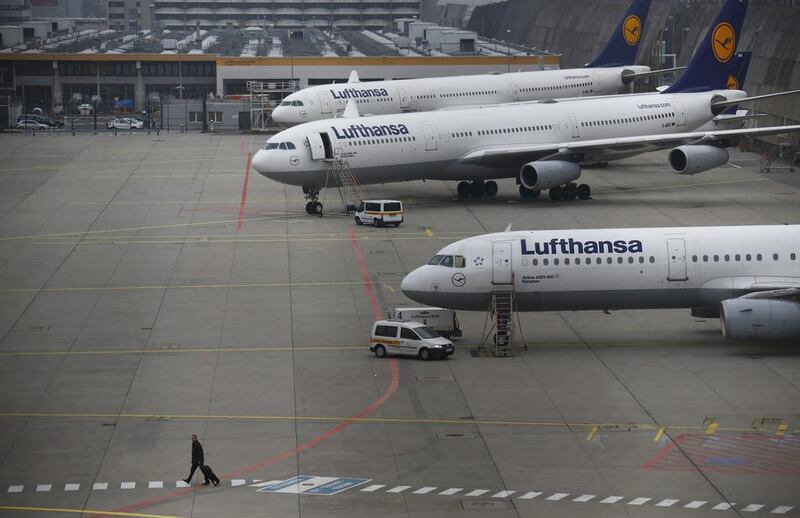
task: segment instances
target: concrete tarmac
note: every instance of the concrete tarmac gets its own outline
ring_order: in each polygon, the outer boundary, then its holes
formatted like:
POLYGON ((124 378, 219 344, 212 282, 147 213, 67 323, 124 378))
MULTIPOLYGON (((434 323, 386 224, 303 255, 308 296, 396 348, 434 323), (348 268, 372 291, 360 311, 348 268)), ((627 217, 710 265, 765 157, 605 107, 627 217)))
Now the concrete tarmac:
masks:
POLYGON ((325 193, 326 214, 322 218, 305 215, 303 193, 247 171, 248 156, 264 142, 258 135, 0 135, 0 516, 321 517, 663 517, 799 515, 800 504, 800 351, 795 344, 752 344, 724 341, 717 320, 690 317, 687 310, 537 313, 520 315, 522 348, 510 359, 477 354, 487 316, 481 313, 459 313, 464 333, 451 360, 377 359, 366 350, 371 323, 397 305, 409 304, 398 288, 402 277, 455 239, 505 228, 528 229, 800 223, 800 172, 759 173, 759 156, 732 151, 732 164, 691 178, 669 174, 663 151, 625 160, 604 169, 586 169, 581 180, 593 186, 593 199, 582 202, 520 201, 513 180, 502 181, 496 198, 459 200, 453 183, 419 182, 366 187, 370 197, 403 199, 407 218, 400 228, 359 227, 341 213, 336 192, 325 193), (199 435, 208 461, 222 480, 220 487, 185 486, 180 480, 189 474, 191 433, 199 435))

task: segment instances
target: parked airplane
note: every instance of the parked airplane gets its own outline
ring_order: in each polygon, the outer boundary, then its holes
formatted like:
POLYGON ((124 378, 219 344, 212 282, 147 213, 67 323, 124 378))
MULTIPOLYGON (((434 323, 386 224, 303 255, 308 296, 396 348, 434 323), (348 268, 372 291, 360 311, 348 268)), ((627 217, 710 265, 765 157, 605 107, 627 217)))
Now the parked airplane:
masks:
MULTIPOLYGON (((346 160, 359 183, 368 184, 428 179, 459 180, 458 195, 496 195, 498 188, 495 178, 517 178, 521 197, 534 198, 547 189, 552 200, 588 199, 592 194, 589 185, 573 183, 581 176, 581 164, 597 163, 673 147, 668 162, 675 174, 696 174, 728 163, 727 148, 748 137, 800 131, 800 125, 751 129, 693 131, 732 105, 779 94, 747 98, 743 90, 726 90, 728 64, 735 51, 732 43, 743 22, 748 0, 727 0, 685 72, 672 86, 657 95, 649 94, 535 102, 464 109, 316 121, 291 128, 274 135, 254 157, 251 165, 262 175, 287 184, 302 186, 308 200, 306 212, 322 214, 322 206, 318 199, 320 188, 338 186, 338 178, 328 172, 332 160, 346 160)), ((351 101, 347 111, 357 111, 351 101)))
POLYGON ((557 230, 504 232, 468 238, 449 245, 438 252, 429 263, 409 273, 401 283, 402 292, 412 300, 433 306, 464 310, 487 311, 493 292, 513 290, 515 310, 522 311, 599 310, 630 309, 691 308, 694 316, 720 317, 724 337, 739 339, 800 337, 800 225, 780 226, 751 226, 557 230))
POLYGON ((360 83, 356 71, 352 72, 348 83, 312 86, 287 96, 272 112, 271 117, 278 125, 289 126, 311 121, 334 118, 343 114, 349 100, 354 100, 361 114, 377 115, 410 112, 430 111, 446 107, 513 102, 561 97, 586 96, 616 93, 637 77, 666 72, 662 71, 651 72, 647 66, 633 66, 650 5, 650 0, 634 0, 602 52, 586 68, 512 73, 379 81, 360 83))

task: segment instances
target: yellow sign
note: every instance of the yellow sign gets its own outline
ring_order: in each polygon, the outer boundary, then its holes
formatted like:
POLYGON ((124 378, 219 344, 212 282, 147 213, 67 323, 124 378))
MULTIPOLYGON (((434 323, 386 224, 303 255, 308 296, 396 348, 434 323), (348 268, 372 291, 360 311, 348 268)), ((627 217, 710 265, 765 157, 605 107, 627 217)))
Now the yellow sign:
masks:
POLYGON ((630 46, 634 46, 639 42, 641 35, 642 27, 640 18, 635 15, 630 15, 623 21, 623 36, 625 40, 630 46))
POLYGON ((727 89, 736 90, 740 89, 739 88, 739 83, 737 79, 737 78, 730 74, 727 80, 727 89))
POLYGON ((722 22, 716 26, 712 34, 712 48, 714 55, 718 61, 724 63, 728 61, 735 52, 736 44, 736 35, 732 26, 726 22, 722 22))

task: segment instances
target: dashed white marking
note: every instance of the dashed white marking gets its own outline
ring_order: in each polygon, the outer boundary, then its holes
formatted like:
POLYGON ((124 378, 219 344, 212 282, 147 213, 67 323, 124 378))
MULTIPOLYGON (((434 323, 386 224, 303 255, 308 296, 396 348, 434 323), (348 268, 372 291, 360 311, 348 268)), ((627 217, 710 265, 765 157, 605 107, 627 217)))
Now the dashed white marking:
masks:
POLYGON ((404 486, 400 485, 402 486, 396 486, 388 490, 387 489, 387 493, 400 493, 410 488, 412 486, 404 486))
POLYGON ((597 495, 592 495, 587 494, 579 496, 576 498, 572 500, 575 502, 579 502, 584 503, 589 501, 595 498, 596 496, 597 495))
POLYGON ((53 485, 49 484, 40 484, 42 485, 37 485, 35 491, 38 492, 47 492, 51 491, 53 485))
POLYGON ((554 494, 546 498, 546 500, 553 501, 558 501, 570 495, 567 493, 554 493, 554 494))
POLYGON ((491 496, 493 498, 505 498, 511 495, 517 491, 511 490, 504 490, 498 492, 491 496))
POLYGON ((361 490, 363 492, 373 492, 386 486, 382 484, 375 484, 366 487, 361 490))
POLYGON ((80 484, 65 484, 64 489, 64 491, 78 491, 80 488, 80 484))
POLYGON ((107 490, 108 488, 108 483, 94 483, 92 489, 94 491, 107 490))
POLYGON ((715 510, 727 510, 732 508, 735 504, 736 503, 730 503, 724 502, 726 503, 722 503, 718 504, 711 509, 715 510))
POLYGON ((190 487, 190 484, 189 484, 182 480, 179 480, 175 482, 175 487, 178 488, 183 488, 190 487))
POLYGON ((655 504, 656 507, 669 507, 673 505, 679 501, 680 500, 672 499, 665 499, 655 504))
POLYGON ((439 495, 441 495, 448 496, 453 495, 463 490, 463 488, 449 488, 439 493, 439 495))
POLYGON ((231 481, 231 485, 232 487, 236 487, 241 486, 246 484, 246 480, 244 479, 232 479, 231 481))
POLYGON ((136 482, 122 482, 120 485, 120 489, 125 490, 131 489, 135 489, 136 485, 136 482))
POLYGON ((542 492, 530 491, 519 497, 519 499, 532 499, 543 494, 542 492))
POLYGON ((794 508, 791 506, 779 506, 769 512, 772 514, 785 514, 794 508))
POLYGON ((695 509, 699 508, 706 504, 708 502, 706 501, 692 501, 690 502, 684 506, 684 508, 695 509))
POLYGON ((750 504, 742 509, 742 512, 754 512, 758 511, 764 507, 764 505, 758 504, 750 504))
POLYGON ((153 489, 160 489, 164 487, 163 481, 149 481, 148 484, 148 488, 153 489))
POLYGON ((606 503, 611 504, 619 502, 619 501, 624 499, 624 497, 622 496, 610 496, 600 501, 600 503, 606 503))
POLYGON ((438 488, 435 487, 427 486, 419 489, 415 491, 413 491, 413 494, 426 494, 431 492, 438 488))
POLYGON ((627 505, 633 505, 640 506, 651 500, 651 498, 641 497, 639 497, 627 502, 627 505))
POLYGON ((11 485, 13 486, 9 486, 7 492, 10 493, 19 493, 23 491, 24 487, 23 485, 11 485))
POLYGON ((466 496, 473 497, 475 497, 483 495, 489 492, 489 490, 482 489, 478 489, 470 492, 466 494, 466 496))
POLYGON ((259 479, 255 480, 253 480, 253 484, 250 485, 250 487, 262 487, 270 485, 278 482, 282 482, 279 480, 267 481, 263 481, 263 482, 259 479))

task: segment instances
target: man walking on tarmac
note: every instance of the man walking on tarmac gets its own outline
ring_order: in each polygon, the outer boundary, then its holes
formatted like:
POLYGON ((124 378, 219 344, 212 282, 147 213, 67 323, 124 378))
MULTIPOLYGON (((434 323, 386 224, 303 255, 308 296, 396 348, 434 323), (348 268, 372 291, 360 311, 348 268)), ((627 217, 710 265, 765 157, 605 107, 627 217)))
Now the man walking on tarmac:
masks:
MULTIPOLYGON (((192 434, 191 438, 192 442, 191 465, 190 475, 182 481, 189 484, 197 468, 199 467, 204 477, 204 481, 203 486, 207 486, 211 483, 204 465, 204 454, 202 446, 198 440, 197 435, 192 434)), ((219 483, 215 481, 215 486, 219 483)))

